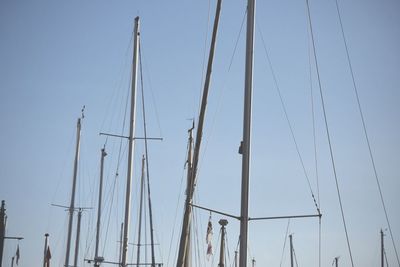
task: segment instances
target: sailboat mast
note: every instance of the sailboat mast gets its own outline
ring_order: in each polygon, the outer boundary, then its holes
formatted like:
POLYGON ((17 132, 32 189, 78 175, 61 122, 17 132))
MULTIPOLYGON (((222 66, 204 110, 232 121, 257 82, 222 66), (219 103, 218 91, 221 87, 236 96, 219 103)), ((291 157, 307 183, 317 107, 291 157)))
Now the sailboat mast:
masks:
POLYGON ((78 262, 79 250, 80 232, 81 225, 82 209, 79 209, 78 213, 77 228, 75 244, 75 248, 74 263, 74 267, 77 267, 78 262))
POLYGON ((380 230, 381 244, 381 267, 384 267, 384 252, 385 254, 384 249, 384 234, 382 229, 380 230))
POLYGON ((4 247, 5 232, 6 224, 6 214, 5 201, 3 200, 1 201, 0 216, 0 267, 2 266, 3 253, 4 247))
POLYGON ((66 251, 65 262, 64 266, 69 267, 69 263, 70 249, 72 232, 73 216, 74 211, 75 207, 75 191, 76 187, 77 173, 79 157, 80 144, 81 126, 81 118, 78 118, 77 124, 76 145, 74 164, 72 189, 70 205, 69 210, 69 216, 68 229, 67 240, 66 251))
POLYGON ((189 241, 190 243, 190 227, 191 211, 192 207, 190 206, 191 198, 191 194, 193 185, 192 180, 193 176, 192 175, 193 168, 192 161, 193 134, 193 133, 194 123, 191 129, 189 129, 188 151, 187 160, 187 185, 186 190, 185 211, 183 221, 182 230, 180 239, 180 243, 177 262, 177 267, 189 267, 185 264, 188 262, 186 259, 188 257, 189 251, 188 247, 190 246, 189 241))
POLYGON ((290 257, 291 267, 294 267, 293 262, 293 248, 292 235, 289 235, 290 245, 290 257))
POLYGON ((220 252, 220 256, 219 263, 218 267, 224 267, 225 265, 225 240, 226 240, 225 236, 226 232, 225 228, 228 223, 229 222, 225 219, 221 219, 219 222, 219 223, 221 226, 221 239, 220 252))
POLYGON ((46 263, 48 243, 48 238, 49 234, 47 232, 45 235, 45 243, 44 248, 43 263, 43 267, 46 267, 46 263))
POLYGON ((101 155, 100 174, 99 188, 98 205, 97 217, 96 234, 95 254, 94 261, 94 266, 99 266, 98 259, 99 255, 98 254, 100 238, 100 232, 101 216, 102 196, 103 183, 104 163, 104 159, 107 155, 104 146, 101 150, 101 155))
POLYGON ((141 243, 141 239, 142 211, 143 201, 144 187, 145 171, 144 173, 145 158, 143 154, 142 159, 142 166, 140 192, 140 196, 139 213, 138 232, 137 254, 137 266, 139 266, 140 262, 140 257, 141 243))
POLYGON ((191 224, 191 216, 192 210, 190 205, 192 201, 194 192, 194 188, 196 184, 197 165, 198 165, 200 149, 201 144, 203 127, 205 116, 207 100, 211 79, 212 67, 217 35, 217 33, 220 15, 222 0, 218 0, 216 10, 211 42, 209 54, 206 74, 200 110, 198 123, 196 135, 195 145, 193 153, 193 167, 191 171, 191 175, 190 188, 186 193, 187 195, 185 203, 185 210, 183 222, 178 255, 177 262, 177 267, 182 267, 184 263, 186 249, 188 242, 189 229, 191 224))
POLYGON ((130 209, 131 193, 131 187, 133 168, 134 137, 135 129, 135 117, 136 105, 135 107, 136 99, 137 80, 138 58, 139 35, 139 17, 135 17, 134 36, 133 60, 132 69, 131 97, 130 127, 129 134, 129 143, 128 162, 127 175, 126 192, 125 207, 124 226, 122 254, 121 265, 123 267, 127 267, 128 236, 129 234, 130 209))
POLYGON ((244 107, 243 130, 243 140, 241 144, 242 164, 242 180, 241 205, 240 228, 240 242, 239 267, 247 267, 247 252, 248 230, 248 223, 249 215, 248 217, 249 184, 250 164, 251 128, 252 106, 253 67, 254 34, 255 14, 255 0, 248 0, 247 11, 247 26, 246 41, 245 78, 244 107))

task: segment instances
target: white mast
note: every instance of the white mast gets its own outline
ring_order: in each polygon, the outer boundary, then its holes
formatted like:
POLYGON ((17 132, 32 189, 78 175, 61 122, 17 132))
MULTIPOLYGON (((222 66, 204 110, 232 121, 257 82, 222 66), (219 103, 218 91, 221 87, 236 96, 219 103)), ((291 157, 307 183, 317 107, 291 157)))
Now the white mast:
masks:
POLYGON ((75 191, 76 187, 77 173, 79 157, 80 144, 81 124, 81 118, 79 118, 77 122, 76 146, 75 155, 74 165, 73 176, 73 180, 71 198, 69 210, 69 216, 68 231, 67 240, 66 251, 65 262, 64 266, 69 267, 69 261, 70 251, 71 239, 72 229, 73 219, 73 215, 75 207, 74 205, 75 203, 75 191))
POLYGON ((245 81, 244 104, 243 135, 243 140, 241 144, 240 151, 242 155, 242 181, 241 204, 240 229, 240 242, 239 267, 247 267, 247 251, 248 229, 248 202, 250 165, 251 125, 252 103, 253 70, 253 60, 254 38, 255 10, 255 0, 248 0, 247 11, 247 31, 246 38, 245 81))
POLYGON ((134 42, 133 57, 132 72, 131 95, 131 105, 130 120, 129 143, 128 161, 127 176, 126 191, 125 208, 124 227, 123 238, 121 266, 126 267, 127 263, 128 237, 129 233, 130 210, 131 192, 131 183, 133 170, 134 146, 135 120, 135 113, 136 109, 135 105, 136 101, 137 74, 138 60, 138 53, 140 33, 139 32, 139 17, 135 17, 134 36, 134 42))

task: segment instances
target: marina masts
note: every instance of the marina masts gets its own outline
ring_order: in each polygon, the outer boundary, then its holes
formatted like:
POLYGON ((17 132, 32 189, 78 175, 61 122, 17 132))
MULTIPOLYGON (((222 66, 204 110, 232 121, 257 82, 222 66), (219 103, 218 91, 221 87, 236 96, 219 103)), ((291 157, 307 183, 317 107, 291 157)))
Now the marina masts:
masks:
POLYGON ((249 220, 248 211, 250 163, 251 127, 252 105, 253 68, 254 44, 255 5, 255 0, 248 0, 247 11, 247 22, 246 45, 245 73, 244 106, 243 129, 243 140, 240 147, 240 151, 242 155, 242 180, 240 227, 240 239, 239 262, 239 267, 247 267, 247 252, 248 230, 248 218, 249 220))
POLYGON ((80 144, 81 124, 81 118, 78 118, 77 124, 76 143, 75 157, 74 161, 73 178, 72 189, 70 205, 69 210, 69 216, 68 229, 67 240, 66 251, 65 262, 64 266, 69 267, 70 246, 71 244, 72 227, 73 221, 73 215, 75 208, 75 191, 76 187, 77 173, 79 157, 80 144))
POLYGON ((139 17, 135 17, 134 33, 134 37, 133 60, 132 66, 131 99, 130 124, 129 135, 129 142, 128 161, 127 174, 126 191, 125 208, 124 225, 122 250, 121 267, 127 267, 128 238, 129 232, 130 210, 132 173, 133 173, 133 160, 134 144, 135 122, 135 113, 136 109, 135 105, 136 101, 137 77, 138 61, 138 53, 140 33, 139 32, 139 17))

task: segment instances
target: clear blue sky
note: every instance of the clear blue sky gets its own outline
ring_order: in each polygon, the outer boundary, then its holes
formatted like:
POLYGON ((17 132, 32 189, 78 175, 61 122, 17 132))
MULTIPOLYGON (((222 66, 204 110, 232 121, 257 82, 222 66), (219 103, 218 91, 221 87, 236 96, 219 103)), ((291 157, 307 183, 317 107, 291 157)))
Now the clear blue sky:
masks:
MULTIPOLYGON (((82 145, 76 205, 96 206, 100 150, 106 140, 97 134, 101 131, 121 133, 125 101, 129 86, 133 21, 135 16, 140 16, 149 135, 164 137, 163 143, 150 143, 150 170, 157 242, 157 258, 163 260, 166 266, 174 266, 182 212, 184 165, 188 129, 197 111, 201 86, 206 37, 210 32, 214 14, 215 1, 21 1, 1 0, 0 6, 0 199, 6 200, 8 219, 7 235, 22 235, 24 240, 20 242, 21 258, 19 267, 28 267, 41 265, 44 233, 49 232, 54 265, 62 266, 64 258, 67 212, 49 205, 53 203, 69 205, 76 120, 82 106, 86 105, 82 136, 82 145)), ((266 42, 274 69, 314 192, 316 187, 310 92, 309 44, 305 1, 281 0, 261 1, 257 2, 254 89, 253 148, 251 178, 250 217, 314 213, 315 210, 264 52, 260 32, 266 42)), ((334 1, 330 0, 316 1, 310 3, 321 77, 341 192, 356 266, 377 266, 379 262, 379 230, 386 225, 362 130, 334 1)), ((396 243, 400 250, 400 169, 400 129, 399 125, 400 105, 400 2, 396 0, 355 0, 340 1, 343 23, 371 143, 396 243)), ((245 11, 246 1, 224 1, 222 11, 205 129, 196 204, 239 215, 241 159, 237 151, 241 140, 243 83, 244 35, 242 30, 230 70, 229 65, 245 11)), ((322 266, 330 266, 334 257, 340 256, 341 266, 350 266, 323 123, 314 67, 311 68, 314 91, 321 208, 323 213, 322 228, 322 266)), ((257 266, 279 266, 287 221, 251 222, 249 233, 249 255, 257 260, 257 266)), ((298 261, 300 266, 318 266, 318 223, 315 219, 291 220, 289 233, 294 233, 294 242, 298 261)), ((116 258, 120 223, 122 219, 125 165, 121 162, 111 214, 106 216, 102 227, 104 255, 109 261, 116 258), (106 240, 105 235, 108 217, 110 221, 106 240)), ((108 213, 118 157, 119 140, 109 139, 107 143, 105 205, 108 213)), ((84 212, 79 266, 84 266, 82 257, 93 257, 95 214, 95 210, 84 212)), ((143 145, 138 142, 136 151, 131 240, 136 236, 138 179, 143 145)), ((228 226, 228 247, 232 261, 238 237, 239 223, 231 220, 228 226)), ((206 248, 204 243, 208 214, 198 211, 198 235, 202 256, 206 248)), ((6 241, 3 263, 7 266, 17 246, 16 241, 6 241)), ((388 233, 386 243, 389 266, 397 265, 388 233)), ((215 254, 219 251, 217 247, 219 215, 213 215, 215 254)), ((138 119, 137 135, 142 135, 142 120, 138 119)), ((286 248, 283 266, 289 266, 289 256, 286 248)), ((125 162, 126 144, 122 143, 122 158, 125 162)), ((201 266, 211 266, 211 260, 201 266)))

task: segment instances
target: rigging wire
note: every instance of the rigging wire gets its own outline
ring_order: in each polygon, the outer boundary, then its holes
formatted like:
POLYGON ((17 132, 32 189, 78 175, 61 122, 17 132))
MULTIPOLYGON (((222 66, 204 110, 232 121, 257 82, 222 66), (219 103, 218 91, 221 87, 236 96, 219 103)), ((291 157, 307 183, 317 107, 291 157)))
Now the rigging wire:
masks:
MULTIPOLYGON (((321 204, 320 191, 319 180, 318 157, 317 141, 316 126, 315 108, 314 97, 314 90, 312 76, 312 44, 310 36, 311 36, 310 28, 307 22, 307 29, 309 41, 308 44, 308 51, 309 71, 310 93, 312 121, 313 137, 314 156, 315 174, 317 190, 317 203, 321 211, 321 204)), ((321 267, 322 255, 322 219, 323 218, 319 217, 318 224, 318 266, 321 267)))
POLYGON ((326 134, 327 136, 329 148, 332 167, 335 180, 337 194, 340 206, 342 220, 344 228, 346 239, 349 254, 351 262, 352 267, 354 267, 354 265, 352 253, 349 239, 347 227, 344 212, 340 191, 334 158, 330 135, 327 119, 324 100, 322 91, 322 87, 320 77, 318 63, 316 53, 314 38, 310 12, 309 2, 310 1, 306 0, 307 12, 308 18, 311 36, 313 52, 316 70, 318 80, 319 90, 324 118, 326 134))
POLYGON ((285 249, 287 240, 288 233, 289 231, 290 219, 288 219, 288 222, 286 227, 286 231, 285 235, 284 242, 282 250, 280 264, 279 266, 281 267, 283 262, 285 249))
MULTIPOLYGON (((226 238, 225 242, 226 240, 225 244, 227 245, 225 245, 227 253, 228 259, 228 261, 230 264, 231 260, 229 246, 227 230, 225 228, 225 240, 226 238)), ((229 264, 226 264, 224 265, 229 266, 229 264)), ((226 260, 225 262, 227 262, 226 260)))
POLYGON ((342 21, 341 14, 338 2, 338 0, 335 0, 336 8, 337 12, 342 35, 343 41, 345 47, 348 65, 351 75, 353 87, 357 102, 357 104, 361 120, 364 134, 366 142, 368 147, 369 155, 373 169, 375 178, 379 192, 380 198, 385 215, 386 220, 388 227, 391 239, 395 252, 398 265, 400 266, 400 262, 399 257, 393 235, 386 207, 383 196, 383 194, 380 182, 378 175, 374 157, 373 155, 365 120, 363 112, 360 101, 358 90, 355 79, 354 71, 352 65, 346 38, 342 21))
MULTIPOLYGON (((113 205, 114 195, 119 174, 119 170, 121 162, 122 155, 124 154, 122 149, 123 147, 123 140, 121 139, 119 143, 117 162, 113 185, 112 188, 111 193, 111 200, 108 219, 106 228, 106 232, 104 240, 107 240, 108 233, 110 222, 111 217, 111 213, 113 205)), ((125 103, 125 108, 122 126, 121 133, 122 136, 125 129, 127 113, 129 100, 130 90, 128 90, 128 92, 125 103)), ((104 253, 106 245, 107 242, 104 242, 103 249, 103 253, 104 253)), ((131 81, 132 79, 132 73, 131 75, 131 81)))
POLYGON ((143 127, 144 136, 145 158, 146 173, 147 183, 147 191, 149 215, 150 230, 152 261, 152 265, 155 265, 154 244, 154 237, 153 233, 154 231, 153 224, 152 209, 151 194, 150 185, 149 162, 147 132, 146 116, 145 107, 144 89, 143 82, 143 77, 142 58, 141 45, 139 45, 139 59, 140 75, 141 89, 142 105, 143 127))
MULTIPOLYGON (((206 50, 207 48, 208 36, 209 38, 208 31, 209 33, 208 29, 210 24, 211 10, 211 0, 209 0, 208 3, 207 23, 207 24, 205 36, 203 53, 202 66, 202 72, 200 84, 198 99, 199 99, 198 106, 198 111, 200 111, 201 101, 201 96, 203 85, 204 77, 206 68, 205 65, 207 52, 206 50)), ((195 111, 193 111, 193 114, 195 114, 195 111)), ((195 105, 192 106, 195 107, 195 105)))
MULTIPOLYGON (((160 136, 163 136, 161 127, 160 118, 158 110, 156 103, 155 97, 151 81, 150 76, 149 74, 146 75, 147 78, 149 91, 150 91, 151 98, 154 109, 155 114, 156 116, 156 120, 160 136)), ((144 56, 143 59, 143 66, 145 71, 144 73, 150 73, 144 56)), ((140 48, 143 49, 143 47, 140 48)), ((143 54, 145 54, 144 51, 143 54)))
POLYGON ((225 75, 226 75, 222 84, 219 96, 218 97, 217 107, 213 117, 210 129, 210 134, 206 137, 204 137, 204 152, 199 161, 197 173, 198 173, 197 176, 200 176, 201 167, 207 150, 210 138, 209 138, 213 133, 216 123, 216 115, 221 106, 222 100, 227 84, 227 77, 230 72, 233 61, 236 54, 237 47, 239 42, 244 24, 246 17, 247 12, 247 8, 246 8, 243 16, 239 32, 236 39, 234 48, 231 56, 229 65, 227 71, 225 75))
POLYGON ((298 263, 297 256, 295 252, 295 250, 293 247, 293 252, 296 266, 298 267, 298 263))
MULTIPOLYGON (((178 199, 177 199, 173 224, 174 225, 171 236, 170 240, 169 247, 168 255, 166 263, 167 263, 167 266, 169 266, 169 262, 172 246, 172 244, 175 232, 176 227, 176 223, 178 211, 180 205, 179 205, 181 197, 182 194, 178 194, 178 199)), ((181 179, 179 188, 179 192, 182 192, 183 181, 185 176, 185 165, 182 171, 181 179)), ((177 256, 177 252, 178 250, 176 248, 174 258, 178 257, 177 256)), ((186 156, 189 148, 189 143, 187 146, 187 150, 186 150, 185 154, 186 156)), ((178 247, 178 244, 179 240, 177 240, 177 243, 175 247, 178 247)), ((182 222, 180 225, 181 228, 182 224, 182 222)), ((183 164, 186 165, 186 164, 187 163, 183 164)))
POLYGON ((295 137, 293 128, 290 120, 288 114, 285 103, 282 96, 280 88, 278 84, 276 75, 272 66, 272 63, 270 59, 269 55, 260 27, 257 27, 262 41, 263 46, 269 66, 274 81, 275 87, 279 96, 280 102, 284 112, 285 117, 289 127, 291 135, 292 138, 302 167, 312 198, 318 214, 320 214, 320 210, 313 191, 312 188, 305 166, 304 162, 299 149, 297 141, 295 137))

